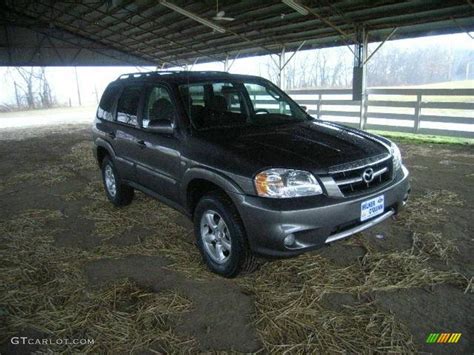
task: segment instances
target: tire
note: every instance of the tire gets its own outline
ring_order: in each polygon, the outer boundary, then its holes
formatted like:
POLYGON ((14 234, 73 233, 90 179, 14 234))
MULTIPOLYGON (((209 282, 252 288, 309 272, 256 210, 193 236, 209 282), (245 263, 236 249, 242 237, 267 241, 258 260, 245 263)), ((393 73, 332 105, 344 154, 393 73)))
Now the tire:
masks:
POLYGON ((102 171, 102 176, 105 192, 110 202, 116 206, 120 207, 128 205, 132 202, 134 195, 134 189, 129 186, 122 183, 120 177, 112 159, 107 155, 103 160, 101 169, 102 171), (111 182, 111 178, 115 182, 113 183, 111 182))
POLYGON ((255 270, 258 265, 256 257, 251 252, 248 243, 244 226, 236 209, 232 202, 228 197, 221 193, 212 193, 201 198, 196 207, 193 218, 194 226, 194 231, 198 246, 204 261, 211 271, 225 277, 230 278, 237 276, 241 272, 251 272, 255 270))

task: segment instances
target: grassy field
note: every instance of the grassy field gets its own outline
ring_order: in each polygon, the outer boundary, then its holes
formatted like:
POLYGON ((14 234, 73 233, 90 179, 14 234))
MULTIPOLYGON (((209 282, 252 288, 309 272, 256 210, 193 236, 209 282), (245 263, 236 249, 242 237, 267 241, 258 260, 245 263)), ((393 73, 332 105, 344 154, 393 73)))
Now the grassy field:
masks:
POLYGON ((423 144, 427 143, 446 144, 474 145, 474 139, 453 137, 442 136, 428 135, 415 134, 411 133, 393 132, 389 131, 369 130, 369 132, 383 136, 391 139, 395 139, 398 141, 409 143, 418 143, 423 144))

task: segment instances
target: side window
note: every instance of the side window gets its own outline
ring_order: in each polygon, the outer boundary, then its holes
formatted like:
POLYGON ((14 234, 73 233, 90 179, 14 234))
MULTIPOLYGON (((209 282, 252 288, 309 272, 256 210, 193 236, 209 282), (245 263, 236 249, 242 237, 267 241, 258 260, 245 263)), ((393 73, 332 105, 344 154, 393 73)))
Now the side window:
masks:
POLYGON ((117 121, 120 122, 131 125, 137 125, 137 119, 139 100, 140 100, 141 88, 131 86, 124 88, 117 104, 117 121))
POLYGON ((191 118, 198 113, 204 108, 205 100, 204 92, 204 88, 203 84, 193 84, 189 85, 184 85, 179 87, 181 97, 183 101, 184 107, 189 117, 191 118))
POLYGON ((278 94, 272 90, 270 90, 263 86, 255 83, 250 84, 246 82, 245 86, 248 91, 254 110, 258 112, 256 113, 263 112, 290 115, 292 114, 289 104, 282 100, 278 94))
POLYGON ((190 85, 188 88, 188 95, 192 102, 192 104, 198 106, 203 107, 205 103, 205 100, 204 87, 201 83, 196 85, 190 85))
POLYGON ((113 119, 113 115, 112 111, 115 100, 119 92, 120 89, 117 85, 112 87, 107 87, 103 94, 101 99, 99 105, 97 112, 97 118, 112 121, 113 119))
POLYGON ((167 89, 161 86, 154 86, 150 92, 148 97, 146 109, 143 117, 142 124, 145 129, 147 127, 155 121, 160 120, 165 120, 174 121, 175 115, 175 107, 172 101, 167 89))
MULTIPOLYGON (((222 97, 225 99, 226 107, 226 111, 243 114, 245 111, 243 107, 243 99, 240 90, 236 88, 233 84, 229 83, 215 83, 212 85, 214 96, 222 97)), ((225 101, 221 99, 222 103, 225 101)))

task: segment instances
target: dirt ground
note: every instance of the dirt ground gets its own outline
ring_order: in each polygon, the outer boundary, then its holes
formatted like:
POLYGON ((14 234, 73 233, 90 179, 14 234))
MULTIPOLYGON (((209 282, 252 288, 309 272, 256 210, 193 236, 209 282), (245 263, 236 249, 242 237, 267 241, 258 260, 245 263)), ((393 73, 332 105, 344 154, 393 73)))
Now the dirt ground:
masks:
POLYGON ((320 353, 337 352, 361 353, 388 352, 473 353, 473 306, 474 148, 470 146, 425 144, 401 144, 404 160, 411 173, 412 195, 407 209, 398 217, 350 239, 294 259, 266 262, 254 273, 231 280, 219 278, 206 270, 195 247, 190 223, 176 212, 139 193, 131 205, 122 209, 113 208, 105 199, 100 182, 100 173, 93 160, 89 130, 83 124, 59 128, 9 129, 0 131, 0 249, 2 276, 0 300, 0 353, 27 353, 34 351, 144 352, 209 351, 320 353), (93 345, 14 345, 10 339, 14 336, 27 336, 31 338, 66 339, 93 338, 93 345), (428 333, 463 333, 458 344, 425 344, 428 333))

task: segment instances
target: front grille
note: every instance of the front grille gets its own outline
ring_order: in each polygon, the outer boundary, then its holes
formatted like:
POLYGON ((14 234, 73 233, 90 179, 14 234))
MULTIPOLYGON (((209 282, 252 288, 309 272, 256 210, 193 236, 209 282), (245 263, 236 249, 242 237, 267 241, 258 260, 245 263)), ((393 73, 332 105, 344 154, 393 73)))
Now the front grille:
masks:
POLYGON ((392 180, 393 163, 391 158, 388 155, 387 157, 370 164, 363 164, 358 167, 353 166, 346 170, 338 170, 332 173, 331 175, 337 185, 344 196, 349 196, 368 192, 384 185, 392 180))

